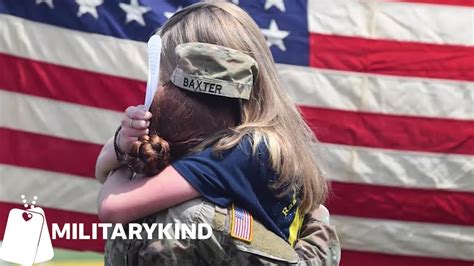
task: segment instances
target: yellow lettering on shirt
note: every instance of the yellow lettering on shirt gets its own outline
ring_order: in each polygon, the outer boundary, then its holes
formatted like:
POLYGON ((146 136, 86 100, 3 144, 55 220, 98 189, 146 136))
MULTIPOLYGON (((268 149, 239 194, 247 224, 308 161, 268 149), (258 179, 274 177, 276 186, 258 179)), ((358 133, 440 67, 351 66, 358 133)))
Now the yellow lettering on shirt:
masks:
POLYGON ((289 228, 289 236, 288 241, 292 247, 295 243, 298 238, 300 228, 302 227, 303 219, 304 221, 303 216, 300 211, 299 208, 297 208, 295 214, 295 216, 289 228))
POLYGON ((285 217, 289 215, 290 212, 297 203, 296 194, 296 193, 293 194, 293 198, 292 200, 289 204, 289 205, 283 208, 282 213, 285 217))

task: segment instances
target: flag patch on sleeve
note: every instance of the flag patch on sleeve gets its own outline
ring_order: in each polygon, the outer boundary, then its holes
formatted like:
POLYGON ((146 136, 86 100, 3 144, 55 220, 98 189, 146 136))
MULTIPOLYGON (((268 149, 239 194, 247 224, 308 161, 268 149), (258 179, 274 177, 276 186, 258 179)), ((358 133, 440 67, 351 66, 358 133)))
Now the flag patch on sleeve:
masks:
POLYGON ((231 218, 231 229, 230 233, 231 237, 248 242, 252 241, 253 218, 249 212, 241 208, 232 205, 231 218))

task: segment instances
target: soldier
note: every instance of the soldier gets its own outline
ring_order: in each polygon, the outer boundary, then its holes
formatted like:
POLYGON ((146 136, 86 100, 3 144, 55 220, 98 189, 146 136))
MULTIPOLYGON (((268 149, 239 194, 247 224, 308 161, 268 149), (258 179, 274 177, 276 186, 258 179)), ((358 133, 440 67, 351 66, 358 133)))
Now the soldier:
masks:
POLYGON ((328 215, 319 207, 326 197, 327 185, 317 166, 310 146, 315 142, 314 137, 279 82, 271 56, 263 37, 250 17, 237 7, 226 3, 201 3, 189 7, 173 16, 160 31, 163 41, 162 87, 158 90, 151 108, 151 114, 134 107, 128 109, 114 141, 105 146, 98 159, 96 173, 99 179, 107 172, 120 166, 116 161, 126 161, 133 171, 143 175, 131 181, 125 179, 129 174, 127 169, 120 169, 110 174, 101 191, 99 201, 99 217, 105 221, 126 223, 134 220, 147 223, 206 223, 213 226, 212 238, 205 240, 182 239, 162 240, 120 240, 108 241, 106 252, 107 265, 202 265, 283 264, 338 265, 340 249, 334 229, 326 223, 328 215), (238 216, 245 225, 238 231, 238 216))
POLYGON ((179 221, 184 222, 188 221, 212 224, 213 232, 212 237, 205 240, 183 239, 155 239, 149 240, 142 234, 143 240, 128 240, 116 239, 107 241, 105 256, 105 266, 139 266, 162 265, 294 265, 333 266, 339 265, 341 251, 335 228, 329 224, 329 213, 323 205, 316 210, 306 215, 299 237, 294 247, 272 232, 266 229, 262 224, 255 220, 253 224, 253 239, 250 243, 233 238, 230 234, 230 219, 229 210, 206 201, 201 198, 183 203, 158 214, 150 216, 138 222, 170 224, 179 221))

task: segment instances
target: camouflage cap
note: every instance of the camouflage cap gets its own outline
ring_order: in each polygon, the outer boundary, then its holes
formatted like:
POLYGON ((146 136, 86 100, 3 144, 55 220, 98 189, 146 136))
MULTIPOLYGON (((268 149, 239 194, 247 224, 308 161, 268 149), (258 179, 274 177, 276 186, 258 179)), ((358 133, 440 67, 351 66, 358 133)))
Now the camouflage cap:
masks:
POLYGON ((251 91, 258 74, 258 69, 256 61, 251 57, 243 52, 222 46, 205 43, 192 42, 178 45, 175 50, 176 55, 178 59, 177 66, 171 77, 171 82, 175 85, 183 89, 201 93, 209 94, 226 97, 244 99, 249 100, 251 91))

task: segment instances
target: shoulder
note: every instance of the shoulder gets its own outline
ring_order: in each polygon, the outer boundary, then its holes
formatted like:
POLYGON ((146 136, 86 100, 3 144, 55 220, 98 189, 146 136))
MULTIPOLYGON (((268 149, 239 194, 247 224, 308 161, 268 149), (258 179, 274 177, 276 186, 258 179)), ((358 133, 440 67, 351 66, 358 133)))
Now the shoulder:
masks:
POLYGON ((241 155, 245 157, 254 158, 258 158, 263 156, 268 157, 268 151, 264 139, 259 140, 257 144, 252 136, 250 135, 246 135, 241 138, 241 139, 238 144, 231 148, 222 152, 223 155, 230 154, 237 154, 241 155))

